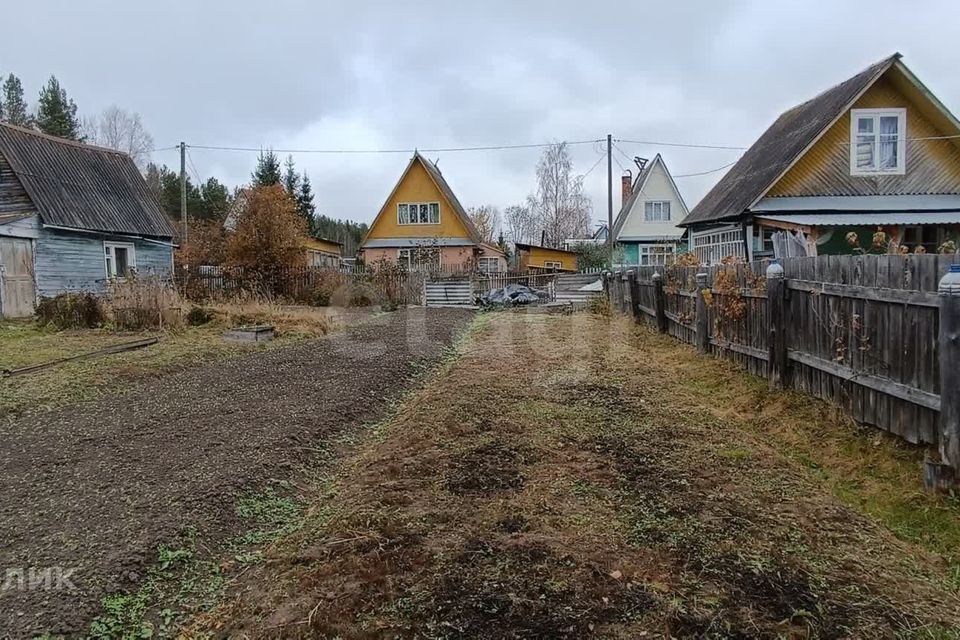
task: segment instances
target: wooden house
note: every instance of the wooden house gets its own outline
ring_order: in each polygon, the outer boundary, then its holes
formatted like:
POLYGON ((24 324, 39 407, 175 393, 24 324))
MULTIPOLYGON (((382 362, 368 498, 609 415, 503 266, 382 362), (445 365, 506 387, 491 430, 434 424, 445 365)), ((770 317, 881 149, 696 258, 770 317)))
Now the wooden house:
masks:
POLYGON ((9 317, 31 316, 38 297, 73 291, 105 292, 109 280, 137 274, 157 274, 168 279, 172 269, 174 231, 130 157, 124 153, 49 136, 35 131, 0 123, 0 306, 0 314, 9 317))
POLYGON ((634 181, 629 173, 622 177, 622 206, 614 222, 613 230, 621 266, 662 265, 669 263, 680 247, 685 231, 680 225, 689 213, 675 181, 659 153, 653 159, 644 163, 634 181))
POLYGON ((515 248, 517 269, 522 272, 549 272, 553 271, 564 272, 576 272, 578 268, 577 263, 577 254, 572 251, 521 243, 516 243, 515 248))
POLYGON ((792 248, 788 255, 823 255, 870 251, 932 252, 960 239, 960 122, 902 62, 900 54, 894 54, 782 114, 680 224, 688 228, 690 247, 707 265, 732 255, 748 259, 776 255, 792 248))
POLYGON ((488 271, 505 269, 506 262, 505 255, 494 245, 485 243, 438 167, 419 153, 415 153, 374 220, 360 247, 359 254, 368 266, 382 260, 400 264, 411 270, 471 270, 477 267, 488 271))
POLYGON ((304 247, 307 254, 307 266, 311 267, 334 268, 338 268, 341 262, 343 245, 339 242, 331 240, 311 237, 304 240, 304 247))

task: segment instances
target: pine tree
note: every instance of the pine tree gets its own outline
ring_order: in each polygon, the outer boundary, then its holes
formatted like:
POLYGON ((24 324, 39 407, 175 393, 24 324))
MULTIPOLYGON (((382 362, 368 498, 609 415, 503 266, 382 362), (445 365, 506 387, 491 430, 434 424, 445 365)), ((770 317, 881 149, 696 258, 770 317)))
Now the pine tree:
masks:
POLYGON ((31 118, 28 109, 27 104, 24 98, 24 92, 20 79, 11 73, 3 83, 2 88, 2 120, 7 123, 23 127, 28 127, 32 126, 31 118))
POLYGON ((60 85, 55 76, 51 76, 46 86, 41 90, 38 100, 36 122, 39 129, 47 134, 69 139, 82 141, 81 126, 77 116, 77 107, 73 100, 69 99, 65 91, 60 85))
POLYGON ((311 182, 305 170, 300 179, 299 177, 299 189, 296 194, 296 201, 299 214, 307 221, 311 236, 316 234, 318 230, 315 217, 316 207, 314 203, 314 197, 311 182))
POLYGON ((281 174, 280 161, 271 148, 265 152, 261 151, 258 157, 257 165, 255 170, 251 176, 253 187, 262 186, 269 186, 281 183, 281 174))
POLYGON ((295 164, 292 155, 288 155, 287 159, 285 160, 284 167, 283 185, 288 194, 296 200, 299 189, 299 175, 297 174, 295 164))

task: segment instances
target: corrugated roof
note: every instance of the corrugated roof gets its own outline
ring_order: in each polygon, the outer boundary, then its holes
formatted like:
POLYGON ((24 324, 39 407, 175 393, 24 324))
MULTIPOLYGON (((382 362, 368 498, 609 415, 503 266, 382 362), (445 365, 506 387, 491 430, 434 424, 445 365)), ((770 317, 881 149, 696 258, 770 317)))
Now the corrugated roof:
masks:
POLYGON ((944 194, 913 194, 909 195, 846 196, 800 196, 764 198, 751 207, 750 211, 756 213, 769 212, 830 211, 904 211, 960 209, 960 195, 944 194))
POLYGON ((172 238, 173 230, 131 158, 120 152, 62 139, 14 126, 0 123, 0 149, 30 197, 44 224, 93 231, 139 235, 162 238, 172 238))
POLYGON ((476 244, 472 239, 468 238, 432 237, 404 237, 402 238, 384 238, 370 239, 363 244, 363 248, 384 248, 407 247, 446 246, 472 246, 476 244))
POLYGON ((717 221, 737 217, 768 190, 777 179, 854 101, 902 56, 897 53, 872 65, 856 75, 782 114, 743 155, 739 160, 695 207, 680 225, 687 226, 700 222, 717 221))
POLYGON ((950 211, 863 213, 806 213, 784 214, 765 214, 755 216, 755 220, 761 221, 765 220, 788 223, 806 226, 873 226, 896 225, 926 225, 960 224, 960 210, 950 211))

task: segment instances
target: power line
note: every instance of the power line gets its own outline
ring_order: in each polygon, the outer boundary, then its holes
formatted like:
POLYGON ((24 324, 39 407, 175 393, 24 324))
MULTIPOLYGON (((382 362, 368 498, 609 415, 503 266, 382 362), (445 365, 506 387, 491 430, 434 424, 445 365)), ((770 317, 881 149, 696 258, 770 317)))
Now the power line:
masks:
POLYGON ((657 141, 647 141, 635 140, 617 139, 616 142, 621 142, 631 144, 688 148, 714 149, 731 150, 746 150, 746 147, 721 145, 699 144, 678 143, 657 141))
MULTIPOLYGON (((531 143, 529 144, 494 145, 466 147, 420 148, 388 149, 278 149, 267 147, 252 147, 201 145, 188 145, 190 148, 204 150, 235 151, 244 152, 261 152, 267 149, 276 153, 304 154, 308 153, 325 154, 405 154, 417 152, 431 153, 501 150, 540 148, 550 147, 558 143, 531 143)), ((594 139, 589 140, 561 141, 568 145, 593 144, 599 140, 594 139)))
POLYGON ((193 173, 197 180, 197 187, 199 187, 202 182, 202 180, 198 171, 196 168, 189 151, 189 146, 186 151, 187 159, 193 173))
POLYGON ((606 155, 602 154, 586 173, 583 174, 582 178, 584 179, 592 173, 595 168, 601 163, 601 161, 605 159, 606 155))
POLYGON ((717 168, 701 172, 692 173, 686 174, 681 174, 672 176, 674 179, 681 178, 699 176, 705 175, 717 172, 730 167, 737 163, 740 160, 737 160, 717 168))

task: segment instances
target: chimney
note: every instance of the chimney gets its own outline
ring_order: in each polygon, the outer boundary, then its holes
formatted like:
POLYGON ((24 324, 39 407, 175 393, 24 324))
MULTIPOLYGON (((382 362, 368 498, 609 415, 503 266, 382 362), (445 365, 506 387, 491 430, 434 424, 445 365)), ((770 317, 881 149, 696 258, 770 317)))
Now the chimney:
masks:
POLYGON ((626 170, 621 179, 622 181, 622 187, 621 208, 630 196, 632 192, 632 175, 630 170, 626 170))

